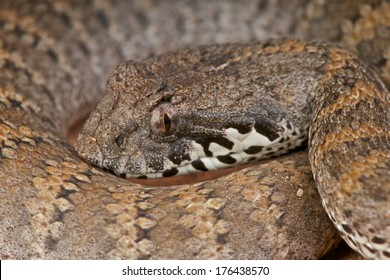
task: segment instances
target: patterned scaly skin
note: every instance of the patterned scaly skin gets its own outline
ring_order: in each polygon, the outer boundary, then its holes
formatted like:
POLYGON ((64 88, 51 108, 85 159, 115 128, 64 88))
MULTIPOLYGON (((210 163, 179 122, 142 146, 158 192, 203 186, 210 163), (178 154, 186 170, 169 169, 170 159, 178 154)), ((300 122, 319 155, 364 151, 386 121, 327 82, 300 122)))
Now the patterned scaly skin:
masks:
MULTIPOLYGON (((0 135, 1 139, 0 158, 0 257, 5 258, 292 258, 319 258, 333 247, 340 239, 319 203, 306 156, 303 152, 286 156, 257 168, 248 168, 210 182, 167 188, 141 187, 94 168, 81 161, 72 147, 65 141, 64 134, 77 115, 95 105, 101 95, 105 77, 123 57, 139 60, 164 51, 197 44, 262 39, 266 34, 311 37, 320 33, 307 22, 321 22, 329 11, 334 21, 322 23, 326 29, 335 24, 334 32, 323 32, 323 39, 342 40, 353 50, 370 54, 367 61, 374 66, 385 82, 389 81, 388 42, 389 36, 376 36, 378 30, 388 32, 388 3, 379 4, 372 9, 366 5, 351 4, 350 9, 340 9, 356 20, 344 22, 332 8, 338 4, 324 5, 315 1, 302 8, 298 0, 275 4, 254 3, 245 7, 234 2, 193 4, 189 3, 175 4, 163 1, 131 3, 96 1, 85 3, 81 1, 59 1, 36 3, 25 1, 0 1, 0 135), (302 18, 294 27, 295 18, 302 18)), ((374 154, 344 159, 355 162, 352 173, 363 174, 360 161, 365 160, 374 166, 388 163, 388 130, 383 112, 377 122, 360 130, 383 137, 381 141, 368 142, 374 154)), ((386 257, 389 241, 378 240, 382 237, 363 220, 349 227, 341 226, 344 234, 351 232, 379 244, 382 248, 361 248, 360 252, 370 257, 386 257)), ((326 125, 318 128, 325 131, 312 139, 313 147, 310 157, 314 163, 331 160, 328 156, 343 148, 342 141, 330 146, 322 138, 327 136, 326 125)), ((362 96, 383 108, 388 108, 388 98, 382 86, 368 80, 369 85, 356 85, 362 96), (365 86, 375 87, 375 95, 366 94, 365 86)), ((349 53, 342 52, 329 62, 329 74, 322 79, 332 79, 340 66, 354 59, 349 53)), ((380 177, 387 182, 373 181, 374 188, 388 201, 388 174, 369 173, 365 178, 380 177)), ((345 203, 336 194, 334 200, 324 199, 334 218, 343 220, 351 212, 341 213, 333 203, 345 203)), ((361 178, 352 174, 344 192, 348 194, 363 187, 361 178)), ((321 185, 333 179, 323 175, 315 179, 321 185)), ((329 115, 316 114, 318 125, 329 115)), ((370 223, 375 228, 383 226, 383 220, 370 223)), ((339 168, 340 179, 348 172, 339 168)), ((364 202, 365 196, 358 192, 356 196, 364 202)), ((292 43, 288 40, 280 45, 292 43)))

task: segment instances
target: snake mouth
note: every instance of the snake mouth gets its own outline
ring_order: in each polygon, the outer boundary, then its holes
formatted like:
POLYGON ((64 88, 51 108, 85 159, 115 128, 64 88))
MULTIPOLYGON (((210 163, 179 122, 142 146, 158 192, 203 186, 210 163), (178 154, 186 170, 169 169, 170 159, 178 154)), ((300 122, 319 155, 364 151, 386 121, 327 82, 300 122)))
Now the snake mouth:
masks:
POLYGON ((127 181, 145 186, 160 187, 168 187, 200 183, 208 181, 212 181, 224 176, 226 176, 234 172, 238 171, 242 169, 249 168, 255 166, 264 164, 270 161, 272 159, 263 160, 242 165, 230 167, 230 168, 216 170, 204 172, 200 172, 178 176, 169 177, 165 178, 146 179, 134 178, 130 178, 126 179, 127 181))

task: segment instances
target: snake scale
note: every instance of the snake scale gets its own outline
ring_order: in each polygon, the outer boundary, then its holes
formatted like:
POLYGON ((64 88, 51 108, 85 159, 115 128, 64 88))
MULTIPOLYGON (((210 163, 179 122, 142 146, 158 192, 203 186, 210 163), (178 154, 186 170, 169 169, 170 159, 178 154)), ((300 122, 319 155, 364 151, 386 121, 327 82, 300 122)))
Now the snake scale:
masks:
POLYGON ((0 8, 0 257, 15 259, 160 259, 230 258, 297 259, 320 258, 335 247, 342 237, 354 249, 367 258, 390 259, 390 101, 388 89, 390 84, 390 4, 386 1, 244 1, 107 1, 101 0, 71 1, 15 1, 1 0, 0 8), (261 153, 284 151, 291 139, 282 133, 289 131, 303 142, 309 121, 309 156, 302 150, 208 181, 167 187, 140 185, 93 166, 83 161, 66 138, 69 129, 81 115, 89 113, 103 96, 106 79, 117 64, 127 59, 135 60, 121 63, 112 74, 107 85, 107 93, 81 134, 77 147, 80 154, 98 164, 102 164, 119 174, 165 172, 165 176, 175 175, 183 161, 198 170, 211 169, 205 160, 195 160, 189 143, 199 146, 205 157, 215 155, 220 165, 229 166, 242 158, 246 161, 261 153), (267 151, 265 146, 276 139, 285 143, 267 151), (329 43, 308 42, 303 39, 337 42, 350 51, 329 43), (172 143, 176 145, 168 160, 161 160, 161 154, 169 153, 172 143), (230 152, 240 145, 246 152, 239 155, 230 152), (264 142, 263 146, 252 141, 252 132, 264 142), (286 36, 299 39, 267 39, 286 36), (166 162, 177 164, 167 169, 166 162))

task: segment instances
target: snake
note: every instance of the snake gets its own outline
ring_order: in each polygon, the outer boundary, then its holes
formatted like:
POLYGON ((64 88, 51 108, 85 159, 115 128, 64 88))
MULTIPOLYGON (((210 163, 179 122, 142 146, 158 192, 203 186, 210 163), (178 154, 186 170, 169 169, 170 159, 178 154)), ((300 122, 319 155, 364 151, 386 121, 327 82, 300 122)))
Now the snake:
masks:
POLYGON ((326 256, 343 240, 357 252, 354 258, 390 259, 390 94, 390 4, 386 1, 245 1, 245 5, 238 1, 122 1, 88 0, 4 1, 0 3, 0 253, 1 259, 316 259, 326 256), (69 131, 81 118, 89 116, 74 146, 67 138, 69 131), (241 166, 218 178, 205 179, 210 170, 241 166), (156 186, 151 183, 156 177, 168 177, 174 181, 168 186, 156 186), (199 176, 200 181, 179 183, 177 175, 199 176), (258 165, 244 164, 266 158, 258 165))

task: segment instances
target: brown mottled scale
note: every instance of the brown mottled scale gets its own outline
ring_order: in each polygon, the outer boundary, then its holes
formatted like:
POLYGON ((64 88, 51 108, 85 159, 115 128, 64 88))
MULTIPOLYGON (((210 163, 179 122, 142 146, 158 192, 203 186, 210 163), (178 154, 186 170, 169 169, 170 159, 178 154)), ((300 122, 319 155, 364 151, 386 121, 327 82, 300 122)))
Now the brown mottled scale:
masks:
MULTIPOLYGON (((140 61, 153 55, 181 48, 213 43, 244 42, 278 36, 296 36, 304 38, 338 41, 365 60, 389 86, 389 3, 373 0, 373 7, 359 0, 341 4, 325 1, 280 1, 269 3, 265 1, 243 5, 235 1, 222 2, 128 1, 0 1, 0 254, 1 258, 234 258, 262 258, 289 259, 320 258, 339 242, 338 234, 323 209, 311 174, 312 170, 326 209, 349 244, 367 257, 388 259, 389 249, 389 93, 373 71, 352 54, 339 48, 291 40, 280 40, 244 46, 228 45, 232 52, 248 53, 252 49, 268 56, 275 65, 281 65, 283 56, 310 62, 306 67, 317 78, 310 87, 315 87, 314 116, 310 132, 310 166, 305 152, 299 152, 207 182, 171 187, 148 187, 129 182, 83 162, 65 138, 65 133, 76 119, 96 105, 102 94, 106 78, 118 63, 125 59, 140 61), (324 55, 310 61, 309 55, 318 56, 322 51, 324 55)), ((198 106, 207 106, 212 99, 200 100, 198 106)), ((169 59, 180 65, 180 58, 173 56, 169 59)))

